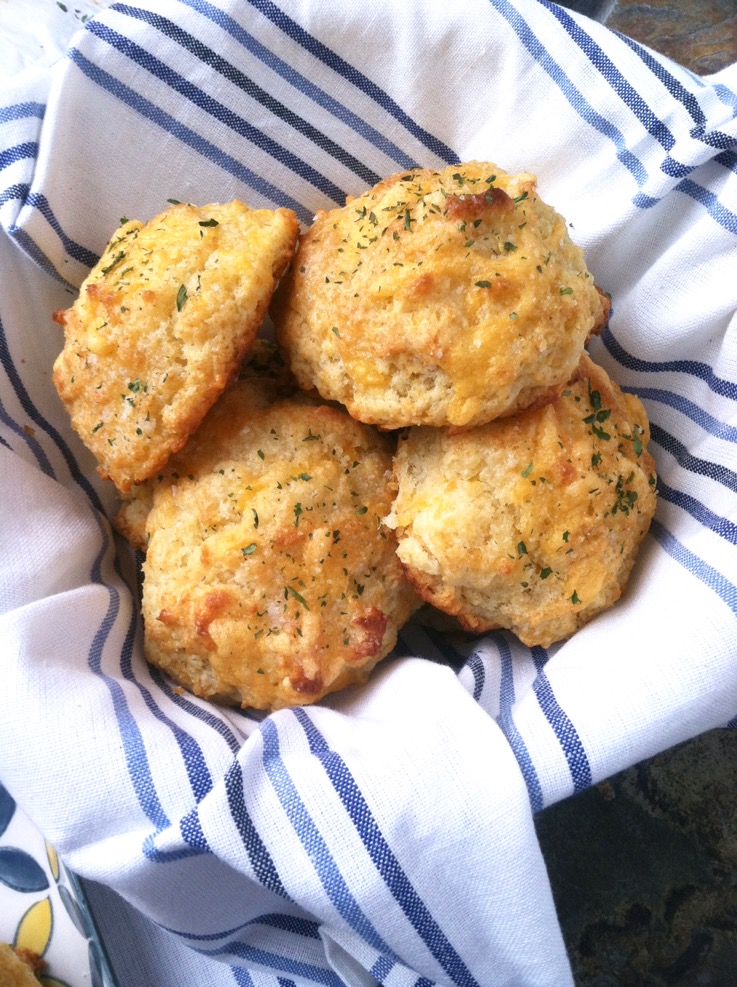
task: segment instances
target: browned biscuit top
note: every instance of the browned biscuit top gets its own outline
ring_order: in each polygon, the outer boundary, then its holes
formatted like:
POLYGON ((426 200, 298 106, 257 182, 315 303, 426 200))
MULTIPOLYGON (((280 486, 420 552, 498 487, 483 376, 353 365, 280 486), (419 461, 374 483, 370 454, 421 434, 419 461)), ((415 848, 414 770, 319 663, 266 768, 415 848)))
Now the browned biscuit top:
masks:
POLYGON ((587 337, 603 324, 609 305, 596 289, 580 248, 571 241, 564 219, 540 198, 532 174, 511 175, 487 162, 470 162, 438 170, 418 169, 392 176, 340 208, 318 213, 313 225, 301 236, 295 262, 275 298, 274 316, 279 340, 302 387, 315 386, 324 397, 342 402, 356 418, 390 429, 416 424, 467 427, 516 411, 559 392, 576 367, 587 337))
POLYGON ((297 217, 289 210, 252 210, 239 201, 200 207, 178 203, 146 223, 125 221, 83 284, 73 307, 54 315, 64 328, 65 344, 54 366, 53 381, 79 435, 98 461, 100 473, 123 491, 157 472, 174 451, 178 451, 234 375, 253 343, 276 283, 291 258, 297 234, 297 217))
POLYGON ((153 483, 153 506, 148 516, 143 606, 146 656, 195 693, 225 702, 270 709, 313 701, 353 681, 361 681, 395 643, 397 631, 418 603, 396 556, 396 537, 380 521, 391 505, 392 441, 369 427, 356 422, 343 410, 285 400, 264 403, 260 381, 237 381, 221 398, 182 452, 153 483))
POLYGON ((442 610, 458 617, 468 629, 479 632, 498 627, 512 629, 525 644, 546 646, 567 636, 617 600, 625 587, 640 544, 649 527, 655 507, 655 465, 647 449, 649 426, 644 407, 634 395, 624 394, 603 369, 584 356, 577 377, 553 403, 455 435, 439 429, 414 428, 400 446, 395 466, 398 495, 388 522, 398 530, 400 556, 421 596, 442 610))

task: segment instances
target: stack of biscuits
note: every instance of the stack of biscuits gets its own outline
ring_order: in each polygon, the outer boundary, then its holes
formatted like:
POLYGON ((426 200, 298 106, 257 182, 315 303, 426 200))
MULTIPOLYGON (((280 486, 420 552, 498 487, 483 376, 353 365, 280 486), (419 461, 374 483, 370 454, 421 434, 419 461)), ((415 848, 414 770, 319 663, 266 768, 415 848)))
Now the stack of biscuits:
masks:
POLYGON ((365 677, 392 649, 402 626, 424 602, 470 631, 509 628, 527 645, 545 647, 568 636, 620 597, 655 509, 655 479, 647 417, 639 399, 623 392, 585 352, 586 341, 606 324, 609 308, 560 216, 539 197, 532 174, 511 175, 483 161, 437 169, 415 169, 392 176, 340 208, 320 212, 303 233, 289 209, 253 210, 239 202, 198 207, 176 203, 148 223, 123 222, 70 309, 54 314, 66 334, 53 379, 78 433, 123 497, 115 527, 145 554, 143 594, 145 656, 191 692, 215 701, 268 710, 310 702, 365 677), (267 341, 262 327, 269 307, 276 343, 267 341))

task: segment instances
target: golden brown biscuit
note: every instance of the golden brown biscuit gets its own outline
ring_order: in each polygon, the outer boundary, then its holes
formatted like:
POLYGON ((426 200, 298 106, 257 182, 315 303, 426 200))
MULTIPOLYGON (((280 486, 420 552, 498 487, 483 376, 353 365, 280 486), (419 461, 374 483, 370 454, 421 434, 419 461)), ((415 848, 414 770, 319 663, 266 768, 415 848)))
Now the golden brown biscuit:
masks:
POLYGON ((127 220, 114 235, 102 257, 87 277, 73 306, 53 316, 64 327, 65 345, 54 366, 53 381, 71 416, 73 426, 98 461, 98 472, 124 492, 157 472, 173 452, 178 451, 234 375, 255 339, 276 283, 293 255, 298 226, 296 216, 289 210, 252 210, 239 201, 202 206, 176 204, 147 223, 127 220))
POLYGON ((153 485, 153 505, 146 523, 148 542, 143 585, 144 644, 147 658, 195 694, 222 702, 265 709, 312 702, 350 683, 363 681, 375 664, 393 648, 398 629, 418 603, 396 556, 396 538, 380 521, 391 505, 390 480, 393 444, 389 438, 351 419, 345 410, 284 400, 265 403, 261 381, 237 381, 219 400, 182 452, 174 457, 153 485))
MULTIPOLYGON (((275 344, 269 340, 257 338, 249 356, 239 370, 239 379, 259 381, 261 385, 251 393, 250 400, 263 406, 280 397, 291 395, 297 390, 296 382, 283 361, 275 344)), ((113 521, 114 528, 138 551, 145 552, 147 544, 146 521, 153 502, 153 490, 156 483, 156 477, 135 485, 121 495, 121 502, 113 521)))
POLYGON ((46 965, 44 960, 36 954, 23 949, 15 950, 8 943, 0 942, 0 986, 5 987, 39 987, 39 981, 37 975, 42 973, 46 965))
POLYGON ((580 249, 570 239, 564 220, 537 195, 535 178, 531 174, 510 175, 490 163, 472 162, 439 170, 419 169, 394 175, 341 208, 317 213, 314 224, 302 235, 294 262, 274 299, 273 312, 278 339, 302 388, 315 386, 323 397, 344 403, 354 417, 389 429, 415 424, 470 427, 556 396, 576 369, 587 336, 601 328, 608 314, 608 302, 595 286, 580 249))
POLYGON ((655 508, 655 466, 647 448, 650 427, 642 404, 611 381, 603 369, 584 356, 577 377, 555 402, 453 436, 442 429, 416 428, 401 442, 394 468, 398 494, 388 522, 399 536, 398 554, 423 598, 461 621, 467 629, 478 632, 500 627, 510 629, 526 644, 546 646, 569 635, 620 597, 655 508))

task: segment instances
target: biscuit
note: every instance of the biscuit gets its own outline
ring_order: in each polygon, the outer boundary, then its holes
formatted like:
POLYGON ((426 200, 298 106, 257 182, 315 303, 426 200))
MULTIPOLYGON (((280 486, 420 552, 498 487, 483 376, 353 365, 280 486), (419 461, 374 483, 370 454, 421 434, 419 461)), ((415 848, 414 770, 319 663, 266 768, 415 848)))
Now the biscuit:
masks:
POLYGON ((111 479, 122 493, 156 473, 183 444, 236 373, 253 343, 276 284, 293 255, 298 229, 297 217, 291 210, 253 210, 238 201, 200 207, 176 203, 147 223, 125 220, 84 282, 72 308, 54 313, 54 319, 64 327, 65 343, 52 371, 54 384, 71 417, 72 426, 97 459, 100 476, 111 479))
POLYGON ((361 682, 394 645, 399 628, 419 603, 397 559, 395 535, 380 522, 391 506, 392 439, 351 419, 346 410, 283 399, 272 402, 261 380, 237 380, 218 401, 186 446, 153 482, 152 506, 146 522, 147 543, 143 588, 144 648, 148 660, 195 694, 221 703, 268 709, 310 703, 353 682, 361 682))
POLYGON ((324 398, 342 402, 356 419, 390 429, 413 425, 471 427, 555 397, 573 374, 589 335, 603 328, 610 304, 595 285, 580 248, 571 241, 564 219, 538 196, 534 175, 510 175, 490 163, 471 162, 438 170, 415 169, 389 177, 343 207, 318 213, 312 226, 301 235, 295 260, 274 298, 272 311, 277 337, 301 387, 315 387, 324 398))
POLYGON ((20 949, 15 949, 8 943, 0 942, 0 986, 5 987, 39 987, 40 982, 37 976, 42 974, 46 966, 45 962, 39 955, 28 950, 20 949))
POLYGON ((421 597, 446 613, 456 616, 467 630, 478 632, 499 628, 511 629, 527 646, 547 646, 566 637, 617 600, 623 592, 640 545, 650 525, 656 503, 654 462, 648 451, 649 426, 645 410, 637 397, 623 393, 601 368, 584 355, 576 378, 555 402, 457 434, 425 427, 410 429, 398 449, 394 473, 398 494, 387 523, 396 529, 399 540, 398 554, 421 597))

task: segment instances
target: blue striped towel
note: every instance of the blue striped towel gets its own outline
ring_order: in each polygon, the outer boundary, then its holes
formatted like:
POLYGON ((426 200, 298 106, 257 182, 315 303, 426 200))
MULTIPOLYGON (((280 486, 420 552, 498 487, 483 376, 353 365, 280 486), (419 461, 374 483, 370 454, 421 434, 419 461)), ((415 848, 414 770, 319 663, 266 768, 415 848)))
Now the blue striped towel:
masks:
POLYGON ((592 22, 542 0, 375 1, 145 0, 111 5, 77 27, 66 53, 9 77, 0 98, 0 401, 0 491, 2 506, 0 779, 75 871, 112 888, 198 961, 205 956, 208 974, 169 970, 156 984, 320 985, 562 985, 573 982, 532 820, 535 813, 627 766, 705 730, 737 722, 737 65, 703 79, 592 22), (218 709, 177 691, 142 659, 135 562, 110 533, 115 497, 71 431, 49 379, 62 338, 49 313, 67 305, 122 215, 148 219, 171 198, 201 203, 239 197, 253 206, 288 205, 306 225, 314 214, 398 170, 477 158, 538 175, 541 194, 566 217, 597 281, 614 296, 611 324, 590 349, 616 380, 642 397, 651 419, 661 498, 626 598, 567 642, 548 650, 524 648, 506 632, 490 633, 459 654, 440 636, 414 625, 368 686, 312 706, 266 716, 218 709))

